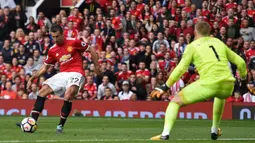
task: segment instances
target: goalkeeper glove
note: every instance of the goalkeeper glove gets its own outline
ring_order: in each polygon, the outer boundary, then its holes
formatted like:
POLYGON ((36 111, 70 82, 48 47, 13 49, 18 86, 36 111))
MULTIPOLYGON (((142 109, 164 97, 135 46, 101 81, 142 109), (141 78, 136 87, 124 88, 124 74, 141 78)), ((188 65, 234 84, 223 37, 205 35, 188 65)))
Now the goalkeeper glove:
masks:
POLYGON ((170 88, 165 84, 159 87, 157 87, 151 92, 150 97, 154 99, 159 99, 165 92, 166 94, 166 91, 170 88))

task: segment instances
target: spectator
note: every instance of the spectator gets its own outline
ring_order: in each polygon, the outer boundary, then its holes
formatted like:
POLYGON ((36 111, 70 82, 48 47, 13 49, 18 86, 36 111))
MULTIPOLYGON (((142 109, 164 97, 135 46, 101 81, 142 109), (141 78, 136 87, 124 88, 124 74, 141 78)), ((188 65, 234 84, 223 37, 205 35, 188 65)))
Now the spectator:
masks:
POLYGON ((109 20, 108 18, 106 21, 106 25, 103 29, 101 35, 104 35, 106 40, 107 39, 109 38, 107 37, 115 36, 115 31, 112 27, 110 18, 109 20))
POLYGON ((25 27, 26 34, 27 33, 33 32, 37 31, 38 27, 38 26, 35 22, 35 21, 34 17, 30 16, 29 18, 29 22, 25 27))
POLYGON ((237 39, 238 38, 240 33, 239 34, 239 29, 235 23, 234 20, 234 18, 230 17, 227 24, 228 24, 227 31, 227 37, 230 38, 237 39))
POLYGON ((97 98, 97 92, 98 94, 97 90, 97 86, 93 81, 93 77, 89 75, 90 76, 85 77, 87 78, 86 81, 87 81, 85 85, 84 86, 85 91, 87 91, 84 93, 88 95, 86 97, 85 95, 83 96, 87 98, 87 100, 93 100, 97 98))
POLYGON ((10 34, 10 40, 9 38, 11 46, 14 47, 15 45, 13 44, 15 44, 19 45, 19 41, 16 39, 16 35, 15 31, 11 31, 10 34))
POLYGON ((39 94, 37 85, 36 84, 32 84, 31 87, 31 91, 28 96, 29 99, 36 99, 39 94))
POLYGON ((40 55, 40 51, 36 49, 36 50, 33 51, 33 55, 34 63, 35 65, 42 66, 43 64, 43 56, 40 55))
POLYGON ((178 39, 178 44, 177 42, 174 46, 174 50, 179 60, 181 59, 182 55, 184 52, 186 47, 185 38, 184 36, 180 36, 178 39))
POLYGON ((162 44, 163 42, 166 46, 168 50, 170 48, 169 43, 168 41, 163 39, 164 37, 163 38, 163 33, 159 32, 157 36, 158 40, 156 40, 153 44, 153 48, 152 46, 153 51, 157 52, 159 50, 161 42, 162 44))
POLYGON ((100 62, 99 60, 100 66, 100 70, 102 74, 101 75, 97 75, 97 85, 100 85, 102 82, 103 76, 107 76, 109 77, 109 81, 113 84, 115 84, 115 78, 114 74, 111 70, 107 69, 107 65, 108 65, 107 61, 103 60, 100 64, 100 62))
POLYGON ((160 85, 157 83, 157 81, 156 77, 152 77, 150 82, 151 83, 146 85, 146 90, 149 95, 151 94, 149 93, 153 92, 151 91, 160 85))
POLYGON ((141 61, 139 64, 139 70, 136 71, 136 77, 138 78, 138 82, 145 84, 144 85, 149 82, 150 74, 150 72, 147 68, 146 70, 145 62, 141 61))
POLYGON ((15 20, 13 16, 10 11, 9 7, 5 7, 3 12, 4 14, 4 19, 5 23, 10 30, 15 30, 16 29, 15 26, 15 20))
POLYGON ((240 29, 240 34, 244 40, 245 41, 250 41, 255 40, 255 31, 254 27, 249 27, 249 22, 246 18, 243 22, 243 28, 240 29))
POLYGON ((18 50, 18 52, 13 56, 17 58, 18 62, 18 64, 24 66, 25 65, 27 60, 29 57, 28 51, 27 53, 25 50, 24 45, 20 44, 18 50))
POLYGON ((27 20, 27 17, 25 13, 22 9, 20 5, 16 5, 16 7, 13 13, 13 16, 15 20, 15 24, 14 22, 15 29, 13 30, 16 30, 18 28, 24 28, 24 25, 27 20))
POLYGON ((69 21, 67 24, 68 29, 65 29, 64 32, 64 36, 67 38, 77 38, 78 34, 78 30, 73 28, 73 24, 74 22, 73 21, 69 21))
POLYGON ((50 40, 49 36, 45 36, 44 39, 44 41, 41 47, 42 47, 43 52, 42 53, 43 55, 47 55, 48 51, 50 48, 50 47, 54 46, 53 45, 50 40))
POLYGON ((34 63, 34 59, 31 57, 29 57, 27 61, 27 63, 24 67, 25 71, 25 74, 30 74, 31 75, 33 70, 39 70, 40 66, 41 65, 35 65, 34 63))
POLYGON ((118 97, 113 95, 111 88, 107 87, 106 86, 105 90, 104 94, 105 92, 104 96, 102 96, 100 100, 118 100, 118 97))
POLYGON ((243 98, 241 95, 242 94, 238 91, 235 91, 234 94, 234 96, 231 96, 225 100, 228 102, 240 102, 238 103, 243 102, 244 99, 243 98))
POLYGON ((132 74, 129 79, 131 91, 136 94, 137 100, 146 100, 147 98, 147 93, 143 85, 136 80, 136 75, 134 74, 132 74))
POLYGON ((35 33, 31 32, 29 34, 29 40, 24 46, 26 49, 26 51, 31 53, 32 54, 33 54, 35 50, 39 50, 41 54, 42 50, 41 45, 37 40, 36 42, 34 34, 35 33))
POLYGON ((44 34, 41 29, 39 29, 33 34, 36 35, 35 38, 41 45, 44 43, 44 34))
POLYGON ((1 15, 0 18, 0 48, 3 43, 3 41, 7 39, 9 34, 9 29, 6 24, 5 25, 4 19, 1 15))
POLYGON ((68 20, 69 22, 72 21, 73 23, 73 28, 77 30, 80 30, 80 25, 81 27, 82 20, 79 15, 79 11, 78 8, 73 8, 71 11, 70 16, 68 16, 68 20))
POLYGON ((17 95, 15 91, 13 91, 11 87, 12 85, 10 81, 7 81, 5 85, 5 87, 6 89, 1 92, 1 94, 0 98, 3 99, 17 99, 17 95))
POLYGON ((21 89, 24 89, 24 83, 23 85, 20 77, 21 76, 17 76, 15 77, 14 78, 14 83, 11 88, 13 89, 13 91, 17 92, 21 89))
POLYGON ((11 48, 10 41, 9 40, 5 40, 4 43, 2 51, 1 49, 1 53, 3 56, 5 64, 6 63, 11 63, 13 54, 12 46, 11 48))
POLYGON ((136 95, 128 88, 130 87, 129 82, 125 80, 124 82, 123 80, 122 86, 122 90, 123 91, 119 92, 118 96, 120 100, 136 100, 136 95))
POLYGON ((38 16, 37 23, 39 27, 39 28, 43 28, 43 26, 45 26, 49 28, 50 28, 52 24, 51 24, 50 20, 46 17, 45 16, 43 12, 39 12, 38 16))
POLYGON ((25 44, 26 40, 25 42, 25 34, 23 29, 19 28, 16 30, 16 39, 18 39, 21 44, 25 44))
POLYGON ((98 90, 97 99, 100 100, 103 95, 104 97, 104 92, 106 87, 112 88, 111 89, 114 95, 117 95, 117 92, 115 86, 111 83, 109 81, 109 77, 107 76, 103 76, 102 82, 103 83, 99 85, 98 90))

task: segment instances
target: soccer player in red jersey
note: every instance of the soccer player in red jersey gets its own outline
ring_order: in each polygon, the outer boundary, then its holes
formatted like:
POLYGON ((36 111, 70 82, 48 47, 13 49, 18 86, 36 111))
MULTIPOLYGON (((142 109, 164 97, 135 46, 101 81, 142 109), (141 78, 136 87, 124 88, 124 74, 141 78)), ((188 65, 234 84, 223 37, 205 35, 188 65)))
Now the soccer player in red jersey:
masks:
POLYGON ((95 65, 97 65, 97 57, 96 53, 94 49, 89 47, 88 43, 85 43, 89 40, 82 38, 83 41, 76 39, 65 39, 63 33, 62 27, 58 25, 54 25, 51 29, 51 33, 55 43, 49 50, 45 63, 36 74, 32 76, 29 80, 27 84, 27 88, 30 88, 32 83, 34 79, 36 79, 45 73, 49 68, 57 63, 60 65, 60 72, 52 77, 43 82, 42 88, 39 91, 39 95, 36 100, 34 107, 31 112, 31 117, 37 120, 44 107, 44 104, 46 100, 46 96, 52 94, 59 95, 64 95, 64 103, 61 112, 61 116, 59 124, 58 124, 56 132, 61 133, 62 131, 68 116, 71 111, 72 107, 72 100, 77 94, 80 88, 82 88, 85 80, 84 75, 83 65, 82 67, 83 62, 81 53, 89 49, 92 56, 92 60, 96 62, 95 65))

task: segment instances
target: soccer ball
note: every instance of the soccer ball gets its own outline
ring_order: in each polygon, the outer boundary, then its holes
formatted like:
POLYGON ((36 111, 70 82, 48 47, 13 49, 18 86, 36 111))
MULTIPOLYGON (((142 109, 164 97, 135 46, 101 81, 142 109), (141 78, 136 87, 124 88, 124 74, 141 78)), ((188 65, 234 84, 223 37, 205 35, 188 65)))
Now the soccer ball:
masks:
POLYGON ((21 128, 23 132, 32 133, 34 133, 38 127, 36 120, 34 120, 34 119, 30 117, 27 117, 23 119, 21 123, 21 128))

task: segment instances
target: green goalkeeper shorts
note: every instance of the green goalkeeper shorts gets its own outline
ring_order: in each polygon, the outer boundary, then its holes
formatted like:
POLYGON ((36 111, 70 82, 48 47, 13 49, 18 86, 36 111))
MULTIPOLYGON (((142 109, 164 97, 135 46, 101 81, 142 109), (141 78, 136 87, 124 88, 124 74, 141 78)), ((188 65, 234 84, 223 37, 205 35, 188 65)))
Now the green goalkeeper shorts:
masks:
POLYGON ((201 82, 202 81, 198 80, 184 88, 178 93, 181 97, 184 104, 190 104, 203 101, 214 98, 215 97, 222 99, 224 99, 232 95, 232 93, 234 89, 234 83, 232 82, 227 82, 215 84, 201 84, 201 82))

